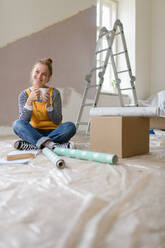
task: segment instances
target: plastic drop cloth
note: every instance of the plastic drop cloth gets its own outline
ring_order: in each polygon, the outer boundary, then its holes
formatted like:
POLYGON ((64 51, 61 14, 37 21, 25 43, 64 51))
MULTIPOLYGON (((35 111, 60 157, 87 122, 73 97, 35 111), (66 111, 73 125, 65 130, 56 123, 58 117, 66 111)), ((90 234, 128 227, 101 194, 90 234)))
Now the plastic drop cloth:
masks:
MULTIPOLYGON (((119 248, 123 247, 132 248, 148 248, 161 248, 165 247, 165 196, 164 192, 165 186, 165 133, 156 130, 156 134, 150 136, 150 153, 145 155, 128 158, 124 159, 120 159, 116 166, 70 158, 64 158, 67 165, 67 169, 59 170, 41 153, 28 164, 0 165, 0 248, 67 248, 119 248)), ((13 144, 16 139, 15 136, 5 137, 0 137, 0 156, 3 157, 9 152, 13 150, 13 144)), ((87 149, 89 145, 88 137, 82 135, 77 135, 74 139, 80 149, 87 149)))
POLYGON ((161 109, 165 109, 165 91, 160 91, 155 94, 149 97, 148 99, 144 100, 140 100, 139 102, 140 106, 151 107, 159 107, 161 109))

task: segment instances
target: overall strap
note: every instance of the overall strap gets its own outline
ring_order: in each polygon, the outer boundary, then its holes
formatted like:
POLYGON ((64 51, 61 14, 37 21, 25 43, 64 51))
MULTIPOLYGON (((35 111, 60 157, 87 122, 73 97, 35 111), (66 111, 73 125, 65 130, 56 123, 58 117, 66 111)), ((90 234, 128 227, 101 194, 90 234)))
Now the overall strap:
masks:
POLYGON ((32 93, 31 92, 29 88, 25 89, 25 91, 26 92, 28 96, 32 93))
POLYGON ((55 88, 52 87, 49 88, 50 98, 50 103, 52 106, 53 102, 52 98, 53 90, 55 88))

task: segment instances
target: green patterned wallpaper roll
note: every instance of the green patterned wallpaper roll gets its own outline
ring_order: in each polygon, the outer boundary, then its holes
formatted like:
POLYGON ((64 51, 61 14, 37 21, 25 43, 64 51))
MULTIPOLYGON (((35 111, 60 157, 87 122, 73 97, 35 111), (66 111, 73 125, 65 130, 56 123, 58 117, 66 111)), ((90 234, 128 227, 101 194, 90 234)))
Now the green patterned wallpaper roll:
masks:
POLYGON ((43 154, 46 155, 47 158, 53 162, 53 165, 54 163, 57 167, 58 168, 63 169, 65 166, 65 162, 61 157, 57 156, 54 152, 49 149, 45 147, 45 148, 42 149, 43 154))
POLYGON ((72 149, 64 148, 60 148, 56 147, 54 150, 55 153, 62 156, 67 156, 72 158, 76 158, 86 160, 90 160, 98 162, 107 163, 112 165, 117 163, 117 155, 104 153, 94 152, 84 150, 72 149))

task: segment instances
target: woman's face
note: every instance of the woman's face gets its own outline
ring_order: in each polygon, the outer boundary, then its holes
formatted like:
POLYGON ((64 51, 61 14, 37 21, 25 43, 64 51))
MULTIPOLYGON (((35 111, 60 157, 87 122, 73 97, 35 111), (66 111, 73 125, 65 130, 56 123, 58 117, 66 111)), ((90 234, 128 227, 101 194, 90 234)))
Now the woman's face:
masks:
POLYGON ((32 76, 33 86, 35 86, 41 88, 45 87, 47 82, 49 81, 50 77, 50 73, 48 68, 47 65, 38 63, 39 64, 36 64, 32 72, 32 76))

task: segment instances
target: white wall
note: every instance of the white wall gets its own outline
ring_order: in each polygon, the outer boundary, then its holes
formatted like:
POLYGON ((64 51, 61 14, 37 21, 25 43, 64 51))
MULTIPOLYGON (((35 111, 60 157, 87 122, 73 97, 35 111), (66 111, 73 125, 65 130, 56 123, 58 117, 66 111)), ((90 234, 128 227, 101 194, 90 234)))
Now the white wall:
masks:
POLYGON ((165 90, 165 39, 165 1, 163 0, 152 0, 151 25, 152 29, 151 38, 151 51, 150 49, 151 55, 151 67, 150 71, 151 87, 151 95, 161 90, 165 90))
POLYGON ((95 0, 85 0, 81 1, 75 0, 32 0, 0 0, 0 47, 2 47, 9 43, 38 31, 39 31, 48 26, 65 19, 71 16, 76 14, 80 11, 88 8, 92 6, 95 2, 95 0))
POLYGON ((124 28, 130 60, 132 71, 136 78, 136 88, 138 99, 143 99, 147 98, 150 94, 150 87, 151 55, 151 6, 152 0, 119 0, 119 19, 123 22, 124 28))
POLYGON ((164 62, 165 54, 165 31, 164 27, 165 21, 165 16, 164 12, 165 8, 165 0, 136 0, 136 68, 137 88, 140 98, 144 99, 156 93, 161 90, 165 90, 164 62))
POLYGON ((135 53, 136 75, 136 86, 139 98, 141 99, 145 99, 150 96, 150 73, 151 69, 150 65, 151 57, 151 34, 152 30, 151 19, 152 14, 151 11, 151 0, 136 0, 136 33, 135 38, 136 44, 135 49, 135 53))
POLYGON ((123 24, 124 31, 129 55, 131 66, 134 75, 135 71, 135 0, 118 0, 119 4, 118 11, 118 17, 123 24))

